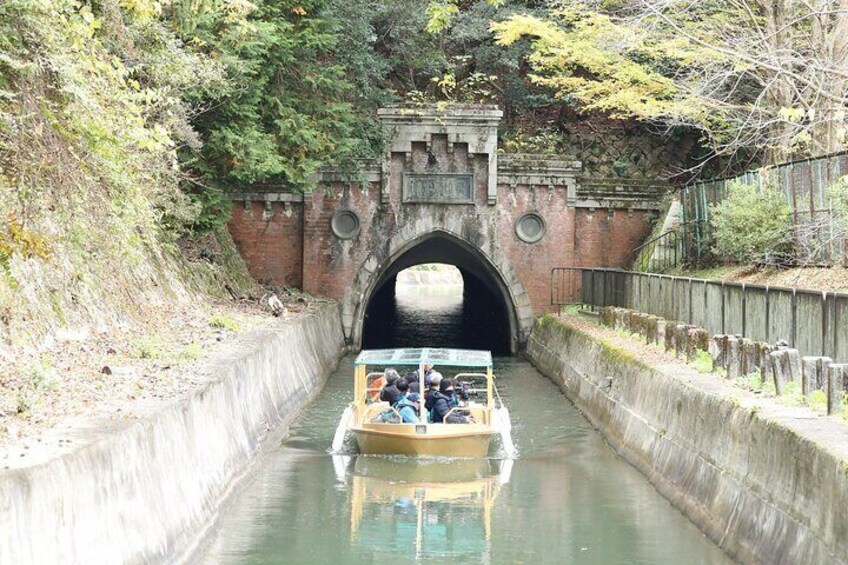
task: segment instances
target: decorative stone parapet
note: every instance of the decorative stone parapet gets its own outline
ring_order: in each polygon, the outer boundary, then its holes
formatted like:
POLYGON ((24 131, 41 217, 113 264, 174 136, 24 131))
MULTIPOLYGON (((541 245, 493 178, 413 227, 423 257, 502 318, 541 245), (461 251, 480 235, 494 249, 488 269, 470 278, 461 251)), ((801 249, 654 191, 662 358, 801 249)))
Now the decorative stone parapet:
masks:
POLYGON ((465 105, 450 105, 443 108, 437 105, 428 107, 416 108, 393 107, 381 108, 376 112, 388 135, 385 150, 386 156, 383 160, 382 181, 382 201, 387 202, 390 196, 390 179, 391 171, 389 165, 392 153, 402 153, 411 159, 413 143, 425 143, 428 151, 432 144, 433 135, 447 135, 447 151, 452 154, 454 145, 458 143, 468 144, 468 154, 477 154, 486 155, 488 163, 487 198, 489 204, 495 204, 497 195, 498 145, 498 128, 503 112, 495 106, 465 105))

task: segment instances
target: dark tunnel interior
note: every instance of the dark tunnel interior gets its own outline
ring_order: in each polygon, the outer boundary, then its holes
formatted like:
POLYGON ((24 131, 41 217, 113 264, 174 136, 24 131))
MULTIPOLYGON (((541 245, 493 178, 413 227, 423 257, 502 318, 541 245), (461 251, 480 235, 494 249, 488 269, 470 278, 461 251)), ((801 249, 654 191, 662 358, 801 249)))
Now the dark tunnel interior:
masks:
POLYGON ((495 273, 476 253, 447 238, 436 237, 427 240, 406 252, 393 263, 381 277, 367 307, 363 324, 362 347, 366 349, 402 347, 447 347, 491 350, 494 355, 509 355, 511 351, 511 338, 510 307, 495 273), (444 263, 456 266, 462 276, 462 289, 452 292, 447 288, 435 289, 431 292, 397 293, 397 274, 404 269, 425 263, 444 263))

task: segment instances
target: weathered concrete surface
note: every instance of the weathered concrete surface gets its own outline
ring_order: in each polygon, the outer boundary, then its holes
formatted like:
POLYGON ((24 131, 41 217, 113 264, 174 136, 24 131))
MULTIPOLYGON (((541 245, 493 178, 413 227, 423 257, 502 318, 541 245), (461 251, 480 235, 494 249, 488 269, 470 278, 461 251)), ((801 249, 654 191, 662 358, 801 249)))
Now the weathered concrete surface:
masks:
MULTIPOLYGON (((297 410, 319 392, 323 382, 341 357, 344 341, 336 303, 317 305, 308 316, 244 334, 207 364, 202 372, 209 381, 199 391, 165 406, 130 405, 123 412, 139 415, 139 420, 92 422, 59 432, 73 447, 58 455, 55 450, 28 451, 27 464, 0 472, 0 564, 55 563, 145 563, 172 562, 191 551, 214 520, 219 507, 238 480, 246 473, 270 430, 286 425, 297 410)), ((46 438, 43 445, 57 443, 46 438)))
POLYGON ((528 342, 527 355, 536 367, 555 382, 624 458, 643 472, 655 487, 732 557, 743 562, 777 564, 816 563, 845 563, 848 559, 848 522, 844 518, 844 508, 848 507, 848 426, 834 418, 814 417, 807 408, 782 406, 746 393, 715 376, 703 375, 679 364, 649 368, 623 352, 590 337, 549 316, 538 320, 528 342))

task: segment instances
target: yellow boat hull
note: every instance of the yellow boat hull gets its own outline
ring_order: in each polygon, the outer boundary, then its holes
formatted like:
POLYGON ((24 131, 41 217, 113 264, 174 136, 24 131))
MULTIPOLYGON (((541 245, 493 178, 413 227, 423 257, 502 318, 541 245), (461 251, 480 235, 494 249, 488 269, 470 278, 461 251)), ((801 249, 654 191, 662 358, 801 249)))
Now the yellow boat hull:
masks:
POLYGON ((387 424, 378 423, 355 427, 353 430, 360 452, 364 454, 445 457, 468 457, 479 458, 487 455, 491 437, 494 432, 489 426, 478 424, 387 424))

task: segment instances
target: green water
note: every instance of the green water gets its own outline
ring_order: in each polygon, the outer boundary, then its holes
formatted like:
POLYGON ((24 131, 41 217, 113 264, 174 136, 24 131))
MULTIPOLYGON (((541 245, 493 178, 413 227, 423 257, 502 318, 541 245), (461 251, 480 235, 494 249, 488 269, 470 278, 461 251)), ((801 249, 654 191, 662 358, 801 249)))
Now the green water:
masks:
POLYGON ((520 452, 516 461, 499 461, 495 447, 492 459, 428 461, 399 458, 331 456, 328 452, 337 421, 351 394, 352 357, 345 358, 316 402, 303 411, 284 442, 273 450, 223 515, 201 563, 252 564, 503 563, 714 564, 731 562, 657 492, 636 470, 620 459, 553 385, 526 362, 513 358, 498 359, 495 366, 503 396, 512 413, 514 439, 520 452))

